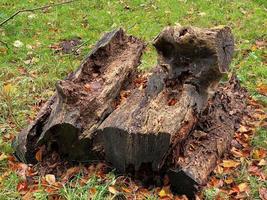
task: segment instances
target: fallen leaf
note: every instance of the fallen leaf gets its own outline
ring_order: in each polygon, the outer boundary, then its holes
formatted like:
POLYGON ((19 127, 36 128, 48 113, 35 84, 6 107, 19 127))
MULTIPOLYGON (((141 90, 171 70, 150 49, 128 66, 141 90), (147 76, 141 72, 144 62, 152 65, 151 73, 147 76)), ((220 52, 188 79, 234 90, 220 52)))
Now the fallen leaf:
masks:
POLYGON ((45 174, 45 179, 47 183, 51 185, 55 184, 56 180, 55 176, 52 174, 47 174, 46 176, 45 174))
POLYGON ((89 193, 93 196, 96 194, 97 190, 95 187, 91 187, 93 188, 89 188, 89 193))
POLYGON ((168 197, 172 199, 173 197, 172 192, 171 194, 170 186, 164 186, 158 193, 159 197, 161 197, 161 199, 165 197, 168 197))
POLYGON ((267 84, 262 84, 262 83, 257 86, 257 91, 261 94, 267 96, 267 84))
POLYGON ((265 48, 267 45, 267 44, 266 40, 256 40, 255 44, 256 44, 257 47, 261 49, 261 48, 265 48))
POLYGON ((238 185, 238 188, 240 192, 244 192, 248 190, 248 184, 246 183, 242 183, 238 185))
POLYGON ((232 168, 236 167, 240 165, 240 163, 233 160, 223 160, 222 166, 228 168, 232 168))
POLYGON ((243 133, 250 131, 249 130, 249 129, 242 125, 241 124, 238 130, 238 132, 243 133))
POLYGON ((7 84, 5 85, 4 85, 3 89, 3 93, 8 94, 12 92, 13 90, 13 86, 11 84, 7 84))
POLYGON ((90 84, 86 83, 84 86, 85 91, 90 92, 91 92, 92 89, 90 84))
POLYGON ((252 154, 252 158, 258 160, 262 159, 266 157, 266 151, 263 149, 254 149, 252 154))
POLYGON ((26 180, 28 169, 29 168, 27 164, 23 163, 19 163, 14 166, 14 170, 17 171, 18 176, 23 180, 26 180))
POLYGON ((6 154, 2 153, 0 156, 0 161, 6 160, 8 157, 6 154))
POLYGON ((115 194, 114 195, 119 193, 114 186, 110 186, 109 185, 108 190, 111 194, 115 194))
POLYGON ((166 186, 168 185, 170 181, 168 176, 166 174, 163 179, 163 185, 166 186))
POLYGON ((164 189, 161 189, 159 193, 158 192, 159 197, 163 197, 167 196, 167 195, 164 189))
POLYGON ((218 164, 214 170, 214 173, 219 174, 223 174, 224 169, 223 168, 223 167, 219 165, 218 164))
POLYGON ((127 188, 122 186, 121 188, 123 192, 127 193, 131 193, 131 190, 127 188))
POLYGON ((259 195, 261 199, 262 200, 267 200, 267 188, 259 188, 259 195))
POLYGON ((61 176, 63 177, 61 177, 63 182, 65 182, 72 178, 74 176, 78 173, 79 173, 80 169, 81 168, 77 166, 75 167, 69 168, 66 172, 66 173, 61 176))
POLYGON ((258 166, 266 166, 267 162, 265 161, 267 160, 261 159, 258 164, 258 166))
POLYGON ((34 193, 32 191, 28 191, 25 195, 22 196, 22 200, 30 200, 34 199, 33 196, 34 193))
POLYGON ((17 191, 19 192, 26 191, 28 188, 27 182, 25 181, 21 182, 19 182, 17 186, 17 191))
POLYGON ((238 186, 234 186, 234 188, 233 186, 229 192, 229 195, 236 194, 238 194, 240 192, 238 186))
POLYGON ((234 177, 230 176, 226 178, 225 177, 224 181, 226 184, 230 184, 234 182, 233 178, 234 177))
POLYGON ((210 179, 210 181, 208 183, 209 186, 214 187, 219 187, 223 186, 223 180, 221 179, 215 178, 217 177, 212 176, 210 179))
POLYGON ((41 146, 39 150, 36 152, 35 157, 38 162, 42 161, 43 153, 45 150, 45 146, 43 146, 45 145, 41 146))
POLYGON ((244 157, 248 157, 250 155, 250 151, 247 150, 243 148, 242 151, 236 148, 237 147, 233 147, 231 148, 231 152, 235 157, 239 158, 244 157))

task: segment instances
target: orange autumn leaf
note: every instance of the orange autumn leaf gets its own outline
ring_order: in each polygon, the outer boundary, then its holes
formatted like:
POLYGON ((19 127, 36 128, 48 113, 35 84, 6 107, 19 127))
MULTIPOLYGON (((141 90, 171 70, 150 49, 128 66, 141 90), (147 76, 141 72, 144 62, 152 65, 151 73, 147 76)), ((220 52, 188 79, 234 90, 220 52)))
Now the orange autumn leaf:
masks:
POLYGON ((17 191, 19 192, 26 191, 28 189, 28 185, 26 181, 22 181, 24 182, 19 182, 17 186, 17 191))
POLYGON ((267 153, 266 152, 264 149, 255 149, 254 151, 253 149, 253 154, 252 155, 253 159, 259 160, 265 158, 267 153))
POLYGON ((131 193, 131 190, 125 187, 121 187, 122 191, 126 193, 131 193))
POLYGON ((257 91, 261 94, 267 96, 267 84, 262 84, 262 83, 257 86, 257 91))
POLYGON ((89 193, 93 196, 96 194, 97 190, 95 187, 91 187, 93 188, 89 188, 89 193))

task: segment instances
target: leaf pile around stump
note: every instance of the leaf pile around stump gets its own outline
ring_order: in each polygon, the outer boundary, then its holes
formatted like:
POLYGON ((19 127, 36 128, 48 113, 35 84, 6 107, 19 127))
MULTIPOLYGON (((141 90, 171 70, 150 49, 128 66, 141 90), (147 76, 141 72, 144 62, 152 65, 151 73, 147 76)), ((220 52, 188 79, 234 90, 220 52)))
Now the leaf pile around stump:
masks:
POLYGON ((171 186, 174 191, 181 194, 185 194, 190 198, 194 198, 194 194, 198 187, 207 183, 209 174, 213 171, 219 159, 229 147, 235 131, 239 126, 240 120, 246 111, 246 91, 240 87, 238 80, 233 76, 228 83, 219 84, 220 80, 227 71, 233 55, 234 47, 234 40, 229 27, 217 27, 209 29, 176 26, 166 28, 154 39, 154 45, 158 53, 158 64, 149 73, 141 73, 137 71, 145 45, 140 39, 126 35, 122 28, 105 34, 102 38, 76 71, 63 80, 56 83, 56 92, 41 109, 35 120, 19 134, 14 144, 16 157, 26 163, 36 163, 42 161, 46 157, 57 160, 58 159, 77 162, 89 162, 93 160, 104 160, 109 163, 120 172, 133 174, 145 179, 153 174, 168 174, 171 186))

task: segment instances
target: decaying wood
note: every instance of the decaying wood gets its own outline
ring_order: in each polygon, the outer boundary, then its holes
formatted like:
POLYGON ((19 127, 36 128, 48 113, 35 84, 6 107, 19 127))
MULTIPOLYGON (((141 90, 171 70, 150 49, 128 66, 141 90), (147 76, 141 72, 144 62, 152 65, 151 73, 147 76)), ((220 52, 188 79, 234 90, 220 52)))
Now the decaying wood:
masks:
POLYGON ((201 186, 206 184, 210 173, 214 170, 218 161, 229 147, 235 132, 238 128, 240 123, 240 120, 246 111, 246 107, 247 93, 240 85, 237 79, 233 76, 231 80, 225 85, 220 87, 207 107, 198 122, 196 127, 189 137, 185 140, 181 146, 176 146, 172 153, 171 159, 172 167, 168 166, 169 170, 169 176, 172 187, 179 193, 187 193, 188 196, 193 196, 194 191, 196 191, 198 186, 201 186))
POLYGON ((16 155, 22 160, 26 162, 35 162, 35 154, 37 146, 47 143, 57 146, 59 152, 66 158, 75 160, 86 159, 91 156, 90 150, 91 140, 79 140, 84 130, 90 135, 100 124, 115 108, 114 103, 120 92, 131 80, 135 75, 137 67, 140 63, 140 58, 144 47, 144 43, 134 37, 125 35, 122 29, 118 29, 107 34, 96 44, 96 46, 75 73, 71 74, 63 81, 59 81, 56 85, 56 93, 41 110, 35 121, 26 129, 19 134, 17 142, 16 155))
POLYGON ((150 164, 153 170, 159 170, 162 166, 166 157, 171 151, 175 145, 187 138, 188 134, 193 128, 197 120, 198 115, 202 112, 206 105, 208 97, 208 91, 217 84, 221 77, 223 72, 228 68, 233 52, 234 41, 229 28, 223 27, 212 29, 201 29, 190 27, 168 27, 155 39, 154 44, 159 54, 159 64, 148 78, 146 87, 142 90, 138 89, 132 91, 132 95, 128 97, 127 101, 108 116, 98 129, 98 134, 102 137, 106 159, 121 171, 125 171, 129 168, 139 169, 142 164, 150 164))
POLYGON ((218 27, 210 29, 202 29, 194 27, 176 27, 166 27, 154 40, 154 45, 158 53, 158 65, 148 73, 144 74, 137 73, 137 67, 140 63, 140 58, 144 48, 144 43, 138 39, 127 35, 121 29, 113 31, 105 35, 98 43, 76 72, 56 84, 56 93, 42 108, 35 121, 20 133, 15 143, 17 157, 24 162, 32 163, 36 162, 35 154, 39 147, 43 145, 48 149, 56 150, 65 159, 77 161, 86 161, 98 158, 104 158, 121 172, 137 171, 145 166, 154 171, 168 171, 172 187, 178 192, 191 195, 196 186, 204 184, 219 158, 227 148, 237 124, 236 117, 244 105, 239 95, 240 91, 237 84, 229 84, 224 87, 217 88, 220 79, 227 70, 233 56, 234 42, 230 29, 226 27, 218 27))

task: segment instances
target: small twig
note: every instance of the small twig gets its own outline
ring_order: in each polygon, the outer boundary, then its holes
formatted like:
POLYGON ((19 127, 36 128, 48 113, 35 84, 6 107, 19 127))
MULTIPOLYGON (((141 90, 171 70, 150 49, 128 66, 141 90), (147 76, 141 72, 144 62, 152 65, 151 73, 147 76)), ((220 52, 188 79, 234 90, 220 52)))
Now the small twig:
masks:
POLYGON ((7 49, 9 49, 9 47, 7 43, 1 40, 0 39, 0 43, 1 43, 6 46, 7 49))
POLYGON ((12 19, 20 13, 27 12, 32 12, 37 10, 41 10, 51 7, 53 7, 61 5, 70 3, 74 1, 75 0, 70 0, 68 1, 67 1, 59 3, 52 4, 43 6, 30 9, 24 9, 16 11, 15 13, 0 23, 0 27, 6 23, 10 20, 12 19))
POLYGON ((77 53, 78 50, 88 42, 91 41, 89 39, 83 42, 79 45, 72 49, 72 52, 77 53))

